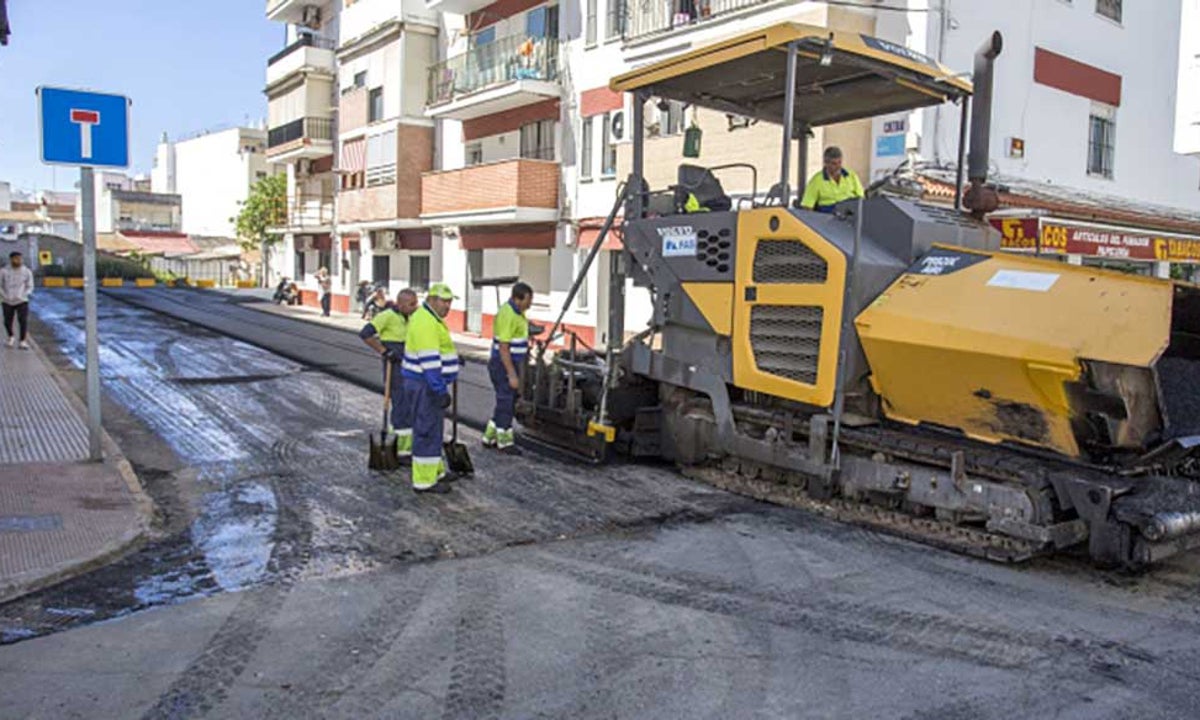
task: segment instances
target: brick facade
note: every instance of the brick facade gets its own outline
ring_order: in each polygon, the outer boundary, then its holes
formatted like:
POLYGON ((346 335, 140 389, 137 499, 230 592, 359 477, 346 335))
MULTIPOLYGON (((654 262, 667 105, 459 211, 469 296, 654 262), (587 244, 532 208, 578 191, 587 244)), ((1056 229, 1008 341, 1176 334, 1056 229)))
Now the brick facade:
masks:
POLYGON ((556 98, 544 101, 462 122, 463 137, 465 141, 473 141, 481 138, 518 130, 522 125, 542 120, 558 120, 560 116, 559 102, 556 98))
POLYGON ((401 124, 397 129, 397 181, 386 185, 341 191, 339 198, 339 221, 350 222, 374 221, 417 217, 421 211, 421 190, 422 174, 433 168, 434 134, 432 127, 401 124))
POLYGON ((611 111, 619 110, 624 107, 624 93, 614 92, 606 86, 583 91, 580 98, 579 113, 581 117, 590 117, 611 111))
POLYGON ((348 132, 366 126, 368 122, 368 92, 366 88, 352 88, 341 94, 339 100, 339 111, 338 120, 340 132, 348 132))
POLYGON ((460 243, 464 250, 508 249, 553 249, 556 241, 556 228, 554 224, 533 224, 531 225, 505 225, 490 227, 465 227, 460 229, 460 243))
POLYGON ((421 183, 421 215, 476 211, 517 207, 556 209, 558 204, 560 166, 554 162, 526 159, 514 159, 455 170, 424 174, 421 183))

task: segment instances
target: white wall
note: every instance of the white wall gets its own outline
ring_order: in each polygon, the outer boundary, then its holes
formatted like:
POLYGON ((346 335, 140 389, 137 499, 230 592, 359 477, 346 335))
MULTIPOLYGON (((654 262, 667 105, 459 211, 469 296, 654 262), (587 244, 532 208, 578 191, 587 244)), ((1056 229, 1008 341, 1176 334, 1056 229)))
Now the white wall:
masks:
MULTIPOLYGON (((1200 161, 1174 154, 1176 67, 1178 61, 1180 0, 1163 0, 1147 3, 1125 3, 1122 25, 1094 14, 1095 2, 1054 0, 952 0, 942 62, 953 70, 971 71, 975 51, 993 30, 1001 31, 1005 45, 996 65, 990 151, 993 171, 1034 182, 1116 196, 1129 200, 1195 209, 1200 202, 1200 161), (1035 46, 1122 76, 1121 104, 1116 113, 1116 135, 1113 179, 1087 175, 1088 125, 1092 100, 1033 82, 1035 46), (1024 159, 1007 157, 1008 138, 1025 139, 1024 159)), ((936 109, 922 110, 920 147, 923 158, 955 162, 960 113, 953 105, 936 109)), ((911 25, 928 22, 927 32, 912 32, 909 47, 937 58, 939 12, 908 15, 911 25)))
POLYGON ((1180 18, 1179 74, 1177 84, 1178 101, 1175 123, 1175 151, 1181 153, 1200 154, 1200 0, 1182 0, 1180 18))
POLYGON ((229 130, 212 133, 175 144, 176 168, 176 190, 183 198, 183 233, 234 238, 236 234, 235 225, 232 221, 239 211, 241 202, 245 200, 258 172, 268 172, 265 157, 266 133, 260 129, 234 128, 229 130))

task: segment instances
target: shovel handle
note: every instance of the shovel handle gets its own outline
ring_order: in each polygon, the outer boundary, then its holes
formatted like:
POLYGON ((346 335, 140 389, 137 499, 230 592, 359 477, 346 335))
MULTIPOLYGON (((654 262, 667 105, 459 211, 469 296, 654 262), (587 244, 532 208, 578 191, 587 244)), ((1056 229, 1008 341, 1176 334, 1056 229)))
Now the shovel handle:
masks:
POLYGON ((384 357, 385 367, 385 383, 381 433, 381 440, 386 439, 388 419, 390 407, 391 388, 393 365, 392 360, 385 355, 384 357))
POLYGON ((452 389, 452 442, 457 442, 458 438, 458 380, 455 376, 452 389))

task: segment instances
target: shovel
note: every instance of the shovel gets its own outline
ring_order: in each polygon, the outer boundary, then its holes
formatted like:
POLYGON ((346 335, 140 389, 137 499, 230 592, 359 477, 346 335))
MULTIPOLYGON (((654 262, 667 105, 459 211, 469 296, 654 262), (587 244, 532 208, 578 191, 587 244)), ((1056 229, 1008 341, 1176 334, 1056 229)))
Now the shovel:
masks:
POLYGON ((393 471, 400 468, 400 462, 397 454, 395 441, 388 443, 387 438, 388 416, 390 411, 393 367, 393 363, 389 357, 386 361, 382 428, 377 437, 373 432, 369 434, 370 447, 368 464, 370 470, 393 471))
POLYGON ((457 410, 458 404, 457 379, 455 379, 453 387, 452 414, 452 435, 450 440, 444 443, 443 448, 449 470, 462 475, 473 475, 474 468, 466 445, 458 441, 458 414, 457 410))

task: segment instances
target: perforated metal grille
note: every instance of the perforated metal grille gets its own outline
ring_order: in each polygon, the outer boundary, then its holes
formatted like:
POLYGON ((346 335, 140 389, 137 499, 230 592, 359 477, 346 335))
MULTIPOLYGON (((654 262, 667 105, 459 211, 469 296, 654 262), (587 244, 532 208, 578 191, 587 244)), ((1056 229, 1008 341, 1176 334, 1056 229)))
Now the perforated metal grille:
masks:
POLYGON ((810 385, 816 385, 820 350, 820 341, 823 318, 823 308, 812 306, 788 306, 761 305, 751 308, 750 337, 755 364, 760 371, 810 385))
POLYGON ((826 261, 799 240, 773 240, 759 242, 756 247, 753 268, 753 278, 755 283, 822 284, 826 282, 828 269, 826 261))

